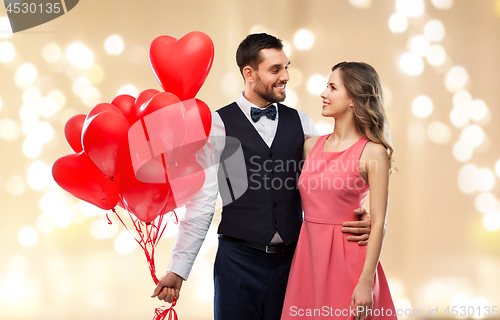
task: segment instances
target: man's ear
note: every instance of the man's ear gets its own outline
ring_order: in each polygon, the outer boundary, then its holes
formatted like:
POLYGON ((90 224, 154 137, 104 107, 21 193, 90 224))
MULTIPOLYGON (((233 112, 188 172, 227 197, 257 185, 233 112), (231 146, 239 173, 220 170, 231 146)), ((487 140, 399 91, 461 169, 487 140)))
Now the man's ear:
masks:
POLYGON ((255 73, 252 67, 249 66, 245 66, 243 69, 243 76, 245 80, 245 82, 253 83, 255 81, 254 77, 255 73))

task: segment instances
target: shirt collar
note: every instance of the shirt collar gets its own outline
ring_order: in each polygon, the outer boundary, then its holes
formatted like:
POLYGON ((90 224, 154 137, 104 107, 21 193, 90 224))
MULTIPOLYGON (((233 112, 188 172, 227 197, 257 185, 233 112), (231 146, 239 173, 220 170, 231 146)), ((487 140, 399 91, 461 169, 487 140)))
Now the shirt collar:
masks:
MULTIPOLYGON (((248 116, 250 116, 250 111, 252 107, 258 108, 257 106, 247 100, 244 96, 244 91, 242 91, 238 100, 237 99, 237 103, 245 114, 248 116)), ((277 104, 277 103, 272 103, 277 109, 278 111, 277 104)))

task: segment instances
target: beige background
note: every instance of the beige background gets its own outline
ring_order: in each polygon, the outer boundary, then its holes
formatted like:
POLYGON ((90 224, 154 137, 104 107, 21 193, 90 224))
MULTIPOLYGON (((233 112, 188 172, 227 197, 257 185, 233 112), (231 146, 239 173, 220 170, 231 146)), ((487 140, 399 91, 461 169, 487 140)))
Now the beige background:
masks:
MULTIPOLYGON (((387 108, 399 172, 391 177, 388 230, 381 260, 389 279, 397 309, 422 309, 423 314, 409 319, 425 318, 429 308, 438 308, 442 317, 445 308, 459 301, 472 306, 476 297, 485 297, 489 306, 500 306, 500 230, 490 231, 483 225, 480 192, 463 193, 458 185, 460 169, 467 163, 493 171, 500 156, 500 150, 495 142, 500 138, 496 125, 500 119, 497 93, 500 80, 500 3, 493 0, 454 0, 450 9, 437 9, 431 1, 424 1, 425 11, 420 17, 408 18, 408 28, 403 33, 393 33, 388 27, 389 18, 396 10, 396 0, 373 0, 367 8, 358 8, 347 0, 280 0, 154 1, 82 0, 72 11, 49 23, 0 40, 11 42, 17 51, 13 62, 0 63, 0 120, 9 119, 17 123, 17 131, 4 133, 8 139, 0 137, 0 319, 147 319, 152 317, 154 307, 162 305, 148 297, 154 289, 143 253, 138 247, 126 256, 115 251, 115 242, 123 227, 117 224, 106 226, 105 211, 82 213, 78 200, 50 184, 37 191, 30 187, 29 167, 38 160, 49 166, 59 157, 71 152, 64 139, 63 126, 70 116, 90 110, 72 90, 73 82, 78 76, 88 76, 101 94, 100 102, 111 102, 123 85, 132 84, 140 91, 150 88, 160 89, 148 64, 147 49, 153 38, 164 34, 178 38, 196 29, 211 36, 215 46, 215 58, 211 72, 197 97, 203 100, 214 110, 236 100, 243 86, 234 58, 238 43, 251 31, 267 31, 292 44, 298 29, 306 28, 314 34, 314 45, 303 52, 293 47, 289 56, 294 70, 289 86, 299 97, 295 107, 310 114, 322 130, 330 131, 333 122, 321 118, 321 98, 308 92, 307 81, 314 74, 326 75, 335 63, 346 60, 368 62, 377 69, 388 94, 387 108), (66 103, 52 116, 38 119, 51 124, 55 136, 43 147, 40 155, 30 159, 23 152, 24 135, 20 113, 25 87, 16 85, 14 80, 17 68, 25 62, 33 63, 39 76, 32 86, 38 87, 43 97, 56 89, 63 93, 66 103), (458 161, 453 154, 453 149, 463 130, 450 123, 450 112, 453 107, 453 93, 445 87, 446 74, 454 66, 462 66, 469 74, 465 87, 474 99, 482 99, 490 109, 486 119, 477 123, 485 133, 485 139, 468 161, 458 161), (424 24, 431 19, 441 20, 446 36, 439 42, 448 54, 445 65, 433 68, 425 59, 423 72, 417 76, 408 76, 399 66, 400 56, 409 50, 409 38, 423 33, 424 24), (71 221, 65 228, 55 227, 51 232, 39 227, 44 195, 64 194, 64 205, 70 209, 71 221), (73 42, 80 42, 94 52, 94 66, 89 70, 78 69, 65 62, 64 52, 73 42), (417 118, 412 112, 412 102, 418 95, 427 95, 435 107, 427 118, 417 118), (111 34, 120 34, 126 46, 120 55, 109 55, 103 44, 111 34), (433 142, 427 132, 428 126, 437 121, 444 125, 450 136, 440 144, 433 142), (41 52, 49 42, 57 44, 64 55, 58 62, 46 62, 41 52), (20 231, 26 225, 36 232, 37 239, 33 246, 26 247, 18 240, 20 231), (95 239, 96 226, 101 226, 105 239, 95 239)), ((217 215, 190 278, 183 286, 181 299, 176 309, 181 319, 212 319, 212 300, 211 275, 216 246, 216 227, 220 219, 217 215)), ((172 224, 156 252, 157 268, 161 274, 168 265, 175 228, 172 224)), ((495 175, 495 186, 488 192, 498 196, 500 179, 495 175)), ((2 6, 0 16, 7 16, 2 6)))

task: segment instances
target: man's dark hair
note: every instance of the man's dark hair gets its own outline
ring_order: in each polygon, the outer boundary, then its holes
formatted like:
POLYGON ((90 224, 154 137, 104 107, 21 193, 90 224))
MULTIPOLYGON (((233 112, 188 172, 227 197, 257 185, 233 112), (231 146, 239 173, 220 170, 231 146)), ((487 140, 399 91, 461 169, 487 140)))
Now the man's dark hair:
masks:
POLYGON ((240 69, 241 74, 243 75, 243 67, 249 66, 256 70, 257 70, 260 62, 262 62, 262 56, 260 50, 265 49, 273 49, 282 50, 283 48, 282 40, 279 39, 271 35, 264 33, 260 33, 258 34, 251 34, 246 37, 240 44, 237 50, 236 55, 236 60, 238 65, 240 69))

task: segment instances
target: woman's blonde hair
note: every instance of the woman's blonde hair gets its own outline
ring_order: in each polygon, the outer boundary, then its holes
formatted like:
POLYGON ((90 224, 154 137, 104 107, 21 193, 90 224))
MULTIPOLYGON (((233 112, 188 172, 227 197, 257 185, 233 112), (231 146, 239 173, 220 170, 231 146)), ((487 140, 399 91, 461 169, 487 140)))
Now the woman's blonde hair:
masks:
POLYGON ((394 170, 398 170, 394 163, 394 151, 390 137, 388 120, 384 108, 384 102, 382 88, 377 72, 373 67, 365 63, 359 62, 340 62, 332 68, 332 72, 338 69, 342 80, 347 91, 348 97, 354 101, 354 111, 355 119, 358 131, 360 132, 372 141, 383 145, 387 150, 391 168, 391 172, 394 170))

